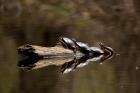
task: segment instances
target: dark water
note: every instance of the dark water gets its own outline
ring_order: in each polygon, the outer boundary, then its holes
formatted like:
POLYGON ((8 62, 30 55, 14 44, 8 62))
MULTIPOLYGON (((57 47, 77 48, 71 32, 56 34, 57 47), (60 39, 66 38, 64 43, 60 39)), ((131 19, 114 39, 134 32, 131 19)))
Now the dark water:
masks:
MULTIPOLYGON (((67 7, 67 3, 68 2, 64 3, 64 7, 56 5, 59 2, 49 2, 50 6, 46 7, 39 3, 40 5, 38 5, 31 0, 33 2, 28 2, 25 0, 22 7, 20 7, 20 3, 18 1, 17 6, 12 2, 13 6, 7 5, 6 9, 3 5, 0 9, 0 44, 0 93, 64 93, 140 93, 140 24, 139 11, 138 0, 134 5, 135 8, 133 12, 133 6, 129 3, 124 6, 122 11, 121 8, 113 8, 114 3, 106 3, 100 0, 100 2, 95 2, 100 5, 101 9, 97 10, 92 10, 90 6, 94 5, 94 3, 88 3, 78 6, 81 8, 74 8, 68 5, 68 10, 62 8, 67 7), (28 71, 24 71, 17 66, 18 62, 22 59, 18 54, 16 49, 21 45, 26 44, 32 44, 44 46, 54 46, 57 42, 59 36, 64 36, 74 38, 79 41, 85 42, 92 46, 97 46, 98 42, 102 42, 107 45, 113 48, 115 52, 121 54, 118 56, 114 56, 111 60, 106 60, 103 64, 99 64, 99 62, 92 62, 88 65, 84 67, 71 72, 67 74, 60 73, 60 68, 57 66, 50 66, 34 70, 28 71), (85 4, 89 4, 88 10, 84 6, 85 4), (113 5, 108 8, 108 4, 113 5), (74 11, 70 9, 77 9, 74 11), (50 12, 49 9, 53 9, 50 12), (87 14, 91 12, 91 15, 87 14), (127 7, 130 5, 132 7, 127 7), (97 12, 95 14, 92 12, 97 12), (29 5, 33 5, 32 7, 29 5)), ((115 1, 117 5, 122 5, 120 0, 120 2, 115 1)))

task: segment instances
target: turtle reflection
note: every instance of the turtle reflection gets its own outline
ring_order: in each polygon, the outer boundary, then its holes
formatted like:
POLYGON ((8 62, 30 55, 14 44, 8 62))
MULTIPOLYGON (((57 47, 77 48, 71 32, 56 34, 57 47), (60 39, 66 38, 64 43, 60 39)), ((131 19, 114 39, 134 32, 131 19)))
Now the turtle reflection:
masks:
POLYGON ((65 74, 66 73, 68 73, 75 70, 75 69, 83 67, 87 65, 91 62, 97 61, 102 62, 105 60, 106 60, 106 59, 105 55, 96 55, 92 56, 94 55, 88 56, 90 55, 84 55, 86 56, 79 57, 63 58, 49 58, 43 59, 35 57, 30 57, 26 59, 19 61, 18 66, 22 69, 28 71, 41 68, 46 67, 52 65, 59 66, 61 68, 61 72, 65 74))

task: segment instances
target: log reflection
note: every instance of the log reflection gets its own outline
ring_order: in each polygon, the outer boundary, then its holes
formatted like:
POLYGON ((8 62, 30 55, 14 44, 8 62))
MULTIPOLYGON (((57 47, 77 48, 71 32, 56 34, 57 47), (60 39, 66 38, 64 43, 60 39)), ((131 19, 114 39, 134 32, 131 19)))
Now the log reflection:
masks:
POLYGON ((99 61, 97 62, 101 63, 110 58, 110 56, 108 59, 108 55, 93 55, 95 56, 83 55, 85 56, 73 57, 64 57, 48 58, 44 59, 36 57, 30 57, 26 59, 22 60, 18 62, 18 66, 22 69, 28 71, 41 68, 46 67, 52 65, 58 66, 61 67, 61 72, 65 74, 66 73, 68 73, 75 70, 75 69, 83 67, 87 65, 91 62, 99 61))

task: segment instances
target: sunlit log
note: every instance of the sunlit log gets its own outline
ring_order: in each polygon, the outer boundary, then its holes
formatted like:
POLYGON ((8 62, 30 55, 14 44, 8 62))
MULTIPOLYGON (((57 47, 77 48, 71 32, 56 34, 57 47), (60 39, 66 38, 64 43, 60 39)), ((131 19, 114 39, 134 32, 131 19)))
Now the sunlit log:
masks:
MULTIPOLYGON (((35 54, 39 56, 46 57, 52 57, 56 56, 59 57, 63 56, 63 57, 67 55, 67 56, 70 55, 75 55, 73 51, 69 49, 64 48, 60 46, 49 47, 45 47, 33 45, 31 45, 25 44, 27 45, 20 46, 18 49, 19 54, 27 55, 28 56, 35 55, 35 54)), ((78 52, 75 54, 81 55, 83 54, 78 52)))

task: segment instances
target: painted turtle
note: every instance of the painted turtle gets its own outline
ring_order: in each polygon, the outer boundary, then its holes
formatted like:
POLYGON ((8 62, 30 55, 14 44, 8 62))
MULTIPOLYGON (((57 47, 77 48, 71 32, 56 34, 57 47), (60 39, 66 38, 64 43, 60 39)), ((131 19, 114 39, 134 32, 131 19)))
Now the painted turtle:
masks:
POLYGON ((78 50, 84 54, 89 54, 91 52, 90 48, 87 44, 80 42, 76 42, 76 44, 78 48, 78 50))
POLYGON ((66 37, 60 37, 59 40, 60 43, 63 47, 74 51, 75 54, 77 50, 76 41, 74 39, 70 39, 66 37))

